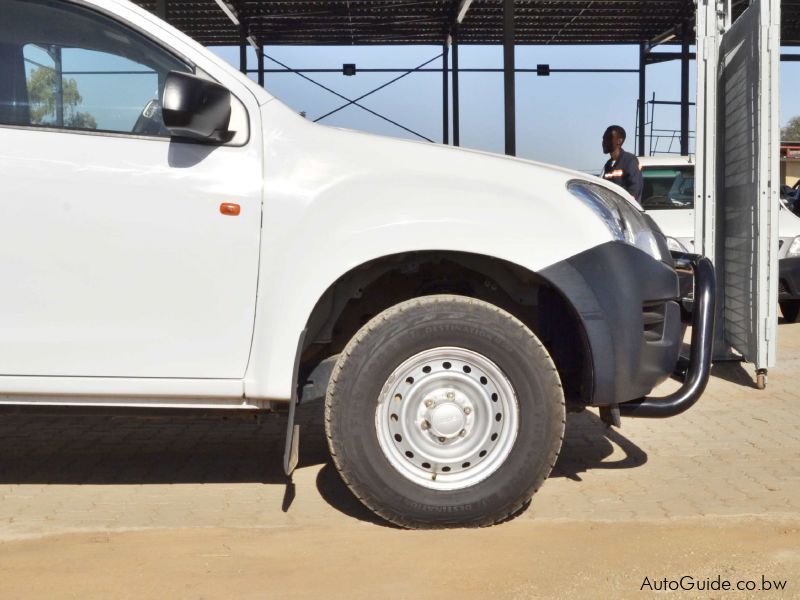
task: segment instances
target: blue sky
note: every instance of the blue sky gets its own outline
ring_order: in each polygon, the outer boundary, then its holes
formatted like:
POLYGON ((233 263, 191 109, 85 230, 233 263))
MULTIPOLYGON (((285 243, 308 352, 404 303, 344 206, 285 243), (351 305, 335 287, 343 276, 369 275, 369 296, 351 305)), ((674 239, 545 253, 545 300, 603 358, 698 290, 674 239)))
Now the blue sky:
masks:
MULTIPOLYGON (((517 122, 517 155, 596 173, 605 161, 599 144, 604 128, 611 123, 621 124, 628 132, 627 150, 635 151, 634 136, 639 75, 633 73, 611 74, 554 74, 549 77, 537 77, 534 73, 516 75, 517 122)), ((415 73, 363 100, 364 105, 440 143, 442 129, 441 73, 415 73)), ((461 146, 497 152, 503 152, 503 74, 465 73, 460 75, 461 146)), ((359 68, 411 68, 441 53, 440 46, 395 46, 391 47, 266 47, 267 54, 294 68, 341 68, 342 63, 356 63, 359 68)), ((552 68, 638 68, 638 46, 519 46, 516 51, 517 68, 535 68, 538 63, 549 63, 552 68)), ((293 74, 267 74, 265 88, 293 109, 306 112, 309 118, 315 118, 343 104, 342 100, 293 74)), ((322 121, 326 124, 400 137, 414 137, 353 105, 322 121)), ((647 96, 662 100, 680 100, 680 66, 678 60, 647 67, 647 96)), ((390 73, 361 73, 351 78, 336 73, 308 75, 351 99, 397 76, 390 73)), ((502 48, 498 46, 461 46, 459 53, 460 68, 502 67, 502 48)), ((800 112, 800 101, 794 85, 781 85, 781 124, 800 112)), ((657 106, 655 126, 664 129, 679 129, 680 107, 657 106)), ((800 73, 800 63, 782 63, 782 82, 795 81, 800 73)), ((238 48, 218 48, 213 50, 238 67, 238 48)), ((690 97, 694 101, 695 71, 691 62, 690 97)), ((249 67, 255 68, 255 53, 249 49, 249 67)), ((441 66, 440 58, 429 66, 441 66)), ((266 60, 266 67, 278 67, 266 60)), ((690 126, 694 129, 694 114, 690 126)))

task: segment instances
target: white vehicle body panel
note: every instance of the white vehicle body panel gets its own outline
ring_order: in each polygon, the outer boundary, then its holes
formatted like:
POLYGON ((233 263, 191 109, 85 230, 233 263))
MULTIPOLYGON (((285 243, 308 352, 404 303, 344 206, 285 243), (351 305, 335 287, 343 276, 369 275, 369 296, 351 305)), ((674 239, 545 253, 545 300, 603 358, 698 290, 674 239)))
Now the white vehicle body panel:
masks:
MULTIPOLYGON (((174 49, 225 86, 248 108, 251 138, 245 147, 188 146, 169 141, 0 126, 0 210, 5 259, 0 267, 4 280, 21 282, 10 295, 1 296, 0 403, 116 404, 158 406, 192 406, 185 398, 199 398, 197 406, 261 407, 261 400, 289 400, 293 389, 293 369, 299 337, 321 295, 341 276, 360 265, 388 255, 423 250, 460 251, 496 257, 536 271, 613 239, 608 229, 594 213, 566 190, 567 181, 588 178, 585 174, 496 155, 392 139, 318 125, 301 118, 207 50, 143 10, 121 0, 85 0, 174 49), (234 219, 219 214, 220 202, 242 203, 242 214, 234 219)), ((594 182, 619 192, 615 186, 593 177, 594 182)))
POLYGON ((51 131, 19 130, 3 130, 0 158, 5 201, 0 202, 0 233, 5 255, 15 259, 0 261, 0 279, 16 283, 0 294, 0 373, 7 375, 122 377, 241 378, 247 363, 255 306, 261 210, 261 169, 259 153, 250 148, 207 147, 163 141, 51 131), (243 212, 236 218, 220 215, 220 201, 240 203, 243 212))
POLYGON ((134 378, 241 378, 246 368, 255 308, 262 193, 262 159, 258 100, 246 86, 193 47, 161 30, 149 14, 127 3, 97 2, 99 6, 169 46, 226 85, 245 104, 251 116, 249 143, 243 147, 213 147, 126 135, 25 128, 0 129, 0 169, 3 191, 0 206, 0 233, 5 255, 15 259, 0 262, 0 278, 16 283, 0 295, 0 375, 17 377, 29 375, 134 378), (240 203, 242 214, 234 219, 220 214, 220 202, 240 203))
POLYGON ((346 272, 373 259, 409 251, 426 250, 465 251, 499 258, 536 271, 612 238, 590 210, 573 199, 565 188, 569 179, 586 179, 586 175, 524 161, 425 143, 404 141, 315 125, 298 116, 277 101, 264 106, 266 174, 261 278, 268 283, 259 295, 253 353, 246 381, 246 396, 260 398, 286 397, 290 393, 293 354, 284 350, 295 343, 314 306, 327 288, 346 272))

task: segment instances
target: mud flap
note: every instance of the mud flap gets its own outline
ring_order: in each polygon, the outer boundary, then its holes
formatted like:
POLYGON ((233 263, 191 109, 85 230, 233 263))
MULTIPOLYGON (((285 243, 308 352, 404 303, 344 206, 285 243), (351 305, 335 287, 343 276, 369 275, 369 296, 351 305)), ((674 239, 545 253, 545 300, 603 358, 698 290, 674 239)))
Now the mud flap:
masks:
POLYGON ((303 329, 299 337, 293 371, 293 387, 288 414, 284 457, 283 464, 285 474, 290 478, 299 461, 299 425, 294 424, 296 408, 299 401, 298 394, 299 381, 298 381, 300 361, 307 329, 303 329))

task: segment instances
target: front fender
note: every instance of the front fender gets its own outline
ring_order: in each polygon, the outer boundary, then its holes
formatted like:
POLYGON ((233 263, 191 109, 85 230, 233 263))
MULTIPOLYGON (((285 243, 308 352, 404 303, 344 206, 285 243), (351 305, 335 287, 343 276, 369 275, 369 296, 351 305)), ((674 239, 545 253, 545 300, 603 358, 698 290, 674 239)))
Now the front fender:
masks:
MULTIPOLYGON (((338 279, 356 267, 385 256, 418 251, 450 251, 476 253, 510 262, 534 272, 610 240, 610 233, 595 215, 567 192, 565 184, 574 174, 499 157, 434 145, 408 142, 320 126, 297 118, 281 119, 279 114, 265 114, 264 123, 282 123, 281 127, 266 131, 265 190, 259 286, 253 346, 245 380, 245 395, 255 399, 289 399, 293 388, 292 369, 297 338, 318 300, 338 279)), ((265 112, 286 109, 274 101, 264 107, 265 112)))

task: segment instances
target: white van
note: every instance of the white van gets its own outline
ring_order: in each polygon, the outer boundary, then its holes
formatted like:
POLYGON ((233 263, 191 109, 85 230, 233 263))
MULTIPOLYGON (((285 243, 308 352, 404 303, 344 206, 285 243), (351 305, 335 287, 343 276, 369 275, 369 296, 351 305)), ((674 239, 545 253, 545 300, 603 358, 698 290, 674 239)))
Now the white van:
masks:
POLYGON ((647 395, 676 368, 683 332, 675 264, 659 227, 612 184, 566 169, 442 145, 404 141, 319 125, 301 117, 213 53, 145 10, 125 0, 0 0, 0 403, 19 406, 136 407, 288 412, 285 470, 290 473, 297 460, 295 404, 324 396, 326 431, 334 463, 359 500, 387 520, 405 527, 482 526, 500 521, 521 510, 547 477, 560 451, 566 412, 596 405, 607 422, 618 424, 620 415, 657 418, 680 413, 698 400, 708 380, 714 311, 714 267, 696 255, 692 354, 684 385, 665 398, 647 395))
MULTIPOLYGON (((653 157, 638 157, 644 180, 641 204, 666 235, 670 248, 677 251, 694 252, 694 165, 692 157, 682 156, 657 156, 653 157)), ((781 202, 779 214, 779 304, 785 320, 791 322, 796 320, 800 311, 800 219, 781 202)))

